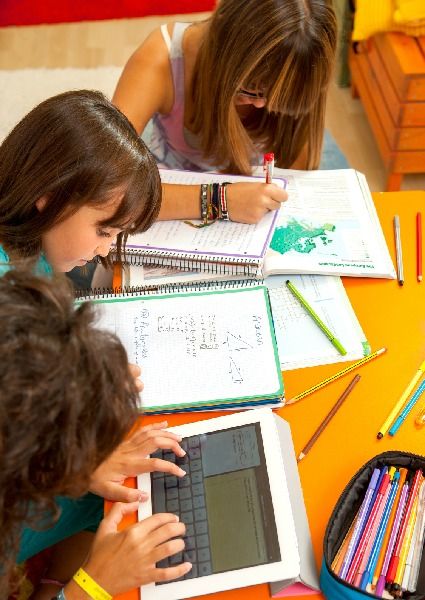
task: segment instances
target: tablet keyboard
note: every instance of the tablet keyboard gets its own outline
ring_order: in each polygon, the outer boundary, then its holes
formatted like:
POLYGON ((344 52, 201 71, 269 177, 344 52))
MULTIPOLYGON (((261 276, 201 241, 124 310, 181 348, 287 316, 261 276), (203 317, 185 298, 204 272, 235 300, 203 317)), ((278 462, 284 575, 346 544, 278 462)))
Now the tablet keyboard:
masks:
POLYGON ((177 463, 187 474, 182 478, 158 472, 152 473, 152 495, 153 513, 170 512, 179 516, 180 521, 186 525, 185 550, 157 563, 158 567, 163 568, 179 564, 186 561, 191 562, 193 567, 183 578, 188 579, 212 574, 212 567, 204 484, 202 464, 202 450, 200 436, 191 436, 183 440, 180 445, 186 452, 186 456, 182 458, 177 457, 173 452, 160 450, 150 456, 177 463))

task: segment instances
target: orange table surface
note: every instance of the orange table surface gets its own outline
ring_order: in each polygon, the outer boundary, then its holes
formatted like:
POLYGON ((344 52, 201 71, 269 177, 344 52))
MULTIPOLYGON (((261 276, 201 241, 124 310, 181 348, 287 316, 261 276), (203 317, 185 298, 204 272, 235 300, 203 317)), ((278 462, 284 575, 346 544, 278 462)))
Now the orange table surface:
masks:
MULTIPOLYGON (((393 215, 400 214, 405 282, 401 288, 395 280, 387 280, 360 278, 344 278, 344 284, 355 311, 373 350, 386 347, 387 353, 357 369, 361 379, 351 394, 299 466, 301 480, 317 565, 320 570, 324 533, 333 508, 344 488, 357 470, 373 456, 388 450, 403 450, 425 455, 425 427, 419 429, 414 426, 414 418, 424 400, 418 402, 394 438, 387 436, 378 441, 375 435, 425 357, 425 282, 419 284, 416 279, 416 212, 425 209, 425 192, 374 193, 374 199, 391 255, 395 262, 395 249, 393 229, 393 215)), ((284 407, 277 412, 290 423, 295 449, 298 454, 354 375, 351 373, 293 405, 284 407)), ((340 370, 347 362, 284 372, 285 394, 288 399, 340 370)), ((267 600, 271 597, 268 585, 258 585, 200 597, 206 600, 267 600)), ((208 414, 167 415, 170 426, 220 415, 215 412, 208 414)), ((119 596, 120 600, 139 600, 138 589, 119 596)), ((320 593, 307 597, 313 600, 323 599, 320 593)), ((159 418, 143 417, 143 422, 148 423, 159 418)), ((129 516, 125 524, 135 522, 129 516)))

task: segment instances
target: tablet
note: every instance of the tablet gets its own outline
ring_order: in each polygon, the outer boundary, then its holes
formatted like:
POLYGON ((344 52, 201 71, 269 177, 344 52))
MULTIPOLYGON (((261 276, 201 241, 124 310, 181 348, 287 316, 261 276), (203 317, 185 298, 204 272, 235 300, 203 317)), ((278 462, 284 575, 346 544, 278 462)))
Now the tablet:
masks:
POLYGON ((138 477, 138 488, 150 492, 150 500, 139 505, 139 520, 159 512, 171 512, 179 515, 180 520, 186 524, 185 551, 160 562, 158 566, 174 565, 187 560, 193 564, 192 570, 180 580, 148 584, 141 588, 143 600, 176 600, 251 585, 282 580, 295 580, 301 570, 295 529, 276 419, 270 409, 257 409, 192 423, 169 429, 183 437, 181 444, 188 454, 184 462, 169 451, 159 451, 153 455, 176 461, 187 473, 185 477, 179 478, 162 473, 144 474, 138 477))

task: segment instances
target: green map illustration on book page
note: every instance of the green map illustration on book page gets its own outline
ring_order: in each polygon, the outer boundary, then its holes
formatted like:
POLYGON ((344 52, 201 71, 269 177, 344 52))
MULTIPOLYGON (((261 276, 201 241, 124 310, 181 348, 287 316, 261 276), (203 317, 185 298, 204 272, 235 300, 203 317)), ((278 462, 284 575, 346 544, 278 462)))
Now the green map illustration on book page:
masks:
MULTIPOLYGON (((320 225, 313 225, 290 218, 285 225, 278 226, 273 235, 270 248, 279 253, 284 254, 292 250, 303 254, 307 254, 317 249, 318 245, 322 248, 328 246, 333 243, 333 236, 329 234, 335 231, 336 227, 335 225, 328 223, 320 225)), ((328 252, 332 255, 332 248, 327 248, 328 252)))

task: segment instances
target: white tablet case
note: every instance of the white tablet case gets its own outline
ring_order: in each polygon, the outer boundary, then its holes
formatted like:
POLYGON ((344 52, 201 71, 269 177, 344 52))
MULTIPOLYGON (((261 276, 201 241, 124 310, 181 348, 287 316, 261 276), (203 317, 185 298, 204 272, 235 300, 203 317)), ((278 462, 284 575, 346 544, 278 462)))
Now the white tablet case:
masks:
POLYGON ((270 587, 273 598, 297 595, 315 594, 319 589, 319 580, 311 540, 309 527, 294 449, 289 424, 276 414, 275 418, 279 436, 286 475, 293 517, 295 522, 295 526, 298 543, 298 550, 300 558, 300 575, 294 580, 286 580, 270 583, 270 587))
MULTIPOLYGON (((263 419, 267 421, 271 418, 275 425, 276 437, 271 433, 268 440, 262 439, 266 445, 275 444, 280 440, 280 458, 278 447, 273 453, 276 460, 282 464, 282 481, 287 480, 287 484, 279 490, 282 502, 288 488, 289 498, 295 530, 296 539, 292 544, 294 554, 290 562, 296 561, 299 565, 292 577, 270 584, 272 593, 279 597, 283 589, 282 595, 289 595, 295 592, 293 585, 297 588, 296 595, 318 591, 318 578, 312 548, 307 518, 289 424, 269 409, 260 408, 200 422, 196 422, 171 429, 182 435, 192 435, 202 432, 203 427, 200 423, 208 423, 207 430, 212 431, 263 419), (221 420, 226 419, 226 426, 220 425, 221 420), (300 557, 296 556, 297 552, 297 544, 300 557), (298 589, 300 585, 304 586, 302 590, 298 589)), ((187 582, 195 582, 193 593, 189 593, 186 587, 186 595, 174 594, 175 590, 167 585, 161 586, 162 590, 156 589, 152 583, 142 588, 142 598, 152 600, 156 598, 186 598, 191 596, 240 587, 240 579, 234 586, 229 584, 229 580, 232 576, 232 571, 220 575, 223 586, 218 589, 212 589, 208 584, 213 582, 209 577, 217 578, 217 575, 202 577, 187 582), (170 593, 167 597, 163 595, 167 588, 170 593)), ((245 585, 252 585, 271 580, 257 580, 248 574, 244 582, 245 585)), ((139 518, 147 517, 146 511, 148 502, 140 505, 139 518)), ((142 482, 146 482, 146 474, 138 477, 140 489, 146 489, 142 482)), ((270 487, 275 488, 276 480, 270 487)), ((286 534, 291 537, 291 531, 286 534)))

